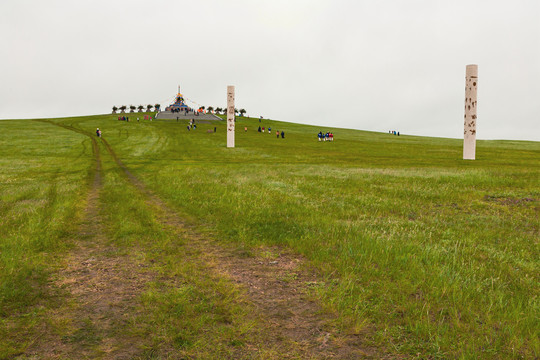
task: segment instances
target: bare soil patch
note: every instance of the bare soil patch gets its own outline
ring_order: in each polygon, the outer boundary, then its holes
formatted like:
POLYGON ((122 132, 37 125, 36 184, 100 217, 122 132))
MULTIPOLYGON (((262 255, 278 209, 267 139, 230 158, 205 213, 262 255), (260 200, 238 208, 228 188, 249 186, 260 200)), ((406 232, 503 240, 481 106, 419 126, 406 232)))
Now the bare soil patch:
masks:
POLYGON ((483 199, 487 202, 491 202, 503 205, 522 205, 530 202, 533 203, 538 201, 538 199, 531 198, 525 197, 527 198, 517 198, 505 196, 503 196, 485 195, 483 199))

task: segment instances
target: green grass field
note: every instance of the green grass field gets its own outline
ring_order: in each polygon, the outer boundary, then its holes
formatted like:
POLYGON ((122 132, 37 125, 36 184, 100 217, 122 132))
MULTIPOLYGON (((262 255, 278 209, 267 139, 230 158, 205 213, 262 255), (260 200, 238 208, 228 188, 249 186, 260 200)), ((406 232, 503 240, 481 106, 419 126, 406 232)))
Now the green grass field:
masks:
MULTIPOLYGON (((45 322, 61 335, 71 334, 69 324, 50 320, 50 309, 66 309, 66 294, 51 281, 76 243, 73 237, 80 220, 95 161, 89 137, 54 124, 66 125, 93 134, 97 126, 126 167, 148 187, 197 229, 227 246, 253 248, 278 245, 304 256, 321 275, 312 295, 329 311, 339 313, 339 327, 349 333, 363 333, 371 343, 390 353, 412 358, 536 358, 540 357, 539 278, 540 143, 520 141, 477 141, 477 161, 462 161, 462 140, 432 138, 317 127, 266 120, 261 125, 272 128, 272 134, 257 132, 258 119, 238 118, 235 149, 226 148, 225 122, 198 124, 198 129, 188 132, 183 121, 123 122, 109 115, 36 121, 26 120, 1 121, 0 172, 0 359, 23 354, 45 322), (318 142, 316 135, 320 131, 333 130, 335 142, 318 142), (276 139, 275 130, 285 130, 285 139, 276 139), (216 125, 218 133, 206 133, 216 125)), ((234 357, 231 347, 242 347, 260 335, 249 331, 255 321, 234 289, 195 264, 181 260, 182 244, 172 243, 173 233, 157 224, 154 214, 127 184, 102 142, 98 140, 103 161, 104 183, 100 207, 107 237, 132 257, 152 258, 152 271, 169 274, 186 285, 179 290, 168 287, 167 279, 153 282, 140 296, 139 305, 146 310, 132 316, 138 328, 130 333, 147 339, 145 357, 152 358, 164 347, 176 348, 188 357, 234 357)), ((267 358, 280 356, 268 351, 267 358)))

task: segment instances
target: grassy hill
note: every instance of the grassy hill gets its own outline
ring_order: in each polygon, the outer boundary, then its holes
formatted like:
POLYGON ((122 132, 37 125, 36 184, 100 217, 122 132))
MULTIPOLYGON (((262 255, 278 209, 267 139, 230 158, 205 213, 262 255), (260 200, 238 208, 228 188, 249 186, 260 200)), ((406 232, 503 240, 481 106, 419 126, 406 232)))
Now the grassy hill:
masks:
MULTIPOLYGON (((83 209, 95 162, 90 138, 77 130, 92 134, 99 126, 104 138, 129 171, 199 231, 228 246, 254 250, 270 246, 284 247, 304 256, 320 280, 311 285, 313 297, 329 311, 339 314, 339 326, 344 332, 362 334, 369 343, 391 353, 423 358, 532 358, 540 356, 539 291, 540 143, 519 141, 477 141, 477 161, 463 161, 461 140, 432 138, 317 127, 276 121, 238 118, 235 149, 226 148, 225 122, 203 123, 190 132, 183 121, 117 121, 115 116, 93 116, 39 121, 3 121, 0 142, 1 183, 0 302, 0 358, 23 352, 30 344, 26 340, 47 322, 59 332, 70 332, 60 319, 50 321, 50 310, 60 307, 65 295, 54 283, 55 274, 74 245, 74 234, 83 209), (332 130, 334 142, 318 142, 316 133, 332 130), (259 125, 272 128, 272 134, 256 132, 259 125), (285 139, 276 139, 275 130, 285 131, 285 139)), ((119 244, 135 244, 180 267, 178 250, 170 244, 172 238, 153 222, 155 217, 125 183, 102 141, 98 141, 106 175, 101 207, 108 236, 119 244), (160 254, 159 245, 170 252, 160 254)), ((224 330, 232 339, 247 331, 232 293, 228 301, 218 301, 199 287, 221 288, 201 271, 190 274, 203 280, 193 282, 191 297, 183 294, 186 304, 206 297, 221 314, 231 314, 233 326, 218 327, 212 322, 199 322, 200 328, 192 324, 170 323, 162 318, 166 308, 154 308, 142 323, 164 326, 159 331, 166 333, 188 328, 180 347, 189 355, 206 354, 198 338, 215 330, 215 343, 207 339, 208 347, 224 346, 224 330)), ((149 305, 165 301, 149 289, 139 302, 149 305)), ((197 319, 209 309, 189 308, 190 320, 197 319)), ((179 345, 167 336, 152 339, 156 345, 166 341, 179 345)), ((173 271, 164 265, 160 271, 173 271)))

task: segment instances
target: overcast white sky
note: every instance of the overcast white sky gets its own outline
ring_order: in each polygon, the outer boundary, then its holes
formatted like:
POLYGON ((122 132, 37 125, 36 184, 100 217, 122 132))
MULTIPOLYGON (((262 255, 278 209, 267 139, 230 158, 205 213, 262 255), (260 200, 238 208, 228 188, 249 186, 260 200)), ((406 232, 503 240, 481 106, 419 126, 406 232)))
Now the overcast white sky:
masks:
POLYGON ((108 113, 113 105, 166 104, 174 97, 179 84, 185 97, 207 106, 226 106, 226 85, 236 85, 237 107, 246 109, 250 115, 301 123, 379 131, 398 130, 406 134, 462 138, 465 68, 467 64, 479 64, 478 139, 519 139, 540 140, 540 0, 333 0, 273 0, 269 1, 225 0, 0 0, 0 119, 65 116, 108 113))

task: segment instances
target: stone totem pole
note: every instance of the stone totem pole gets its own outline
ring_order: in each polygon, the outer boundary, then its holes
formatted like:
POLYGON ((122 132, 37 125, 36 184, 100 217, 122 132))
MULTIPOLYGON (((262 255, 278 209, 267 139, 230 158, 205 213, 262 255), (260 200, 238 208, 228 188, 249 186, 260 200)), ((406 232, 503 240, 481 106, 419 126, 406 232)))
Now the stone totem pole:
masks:
POLYGON ((465 160, 475 160, 476 138, 477 108, 477 97, 478 75, 478 65, 467 65, 466 68, 465 107, 464 126, 464 135, 463 158, 465 160))
POLYGON ((230 147, 234 148, 235 146, 235 103, 234 105, 235 99, 235 90, 234 86, 227 86, 227 147, 230 148, 230 147))

